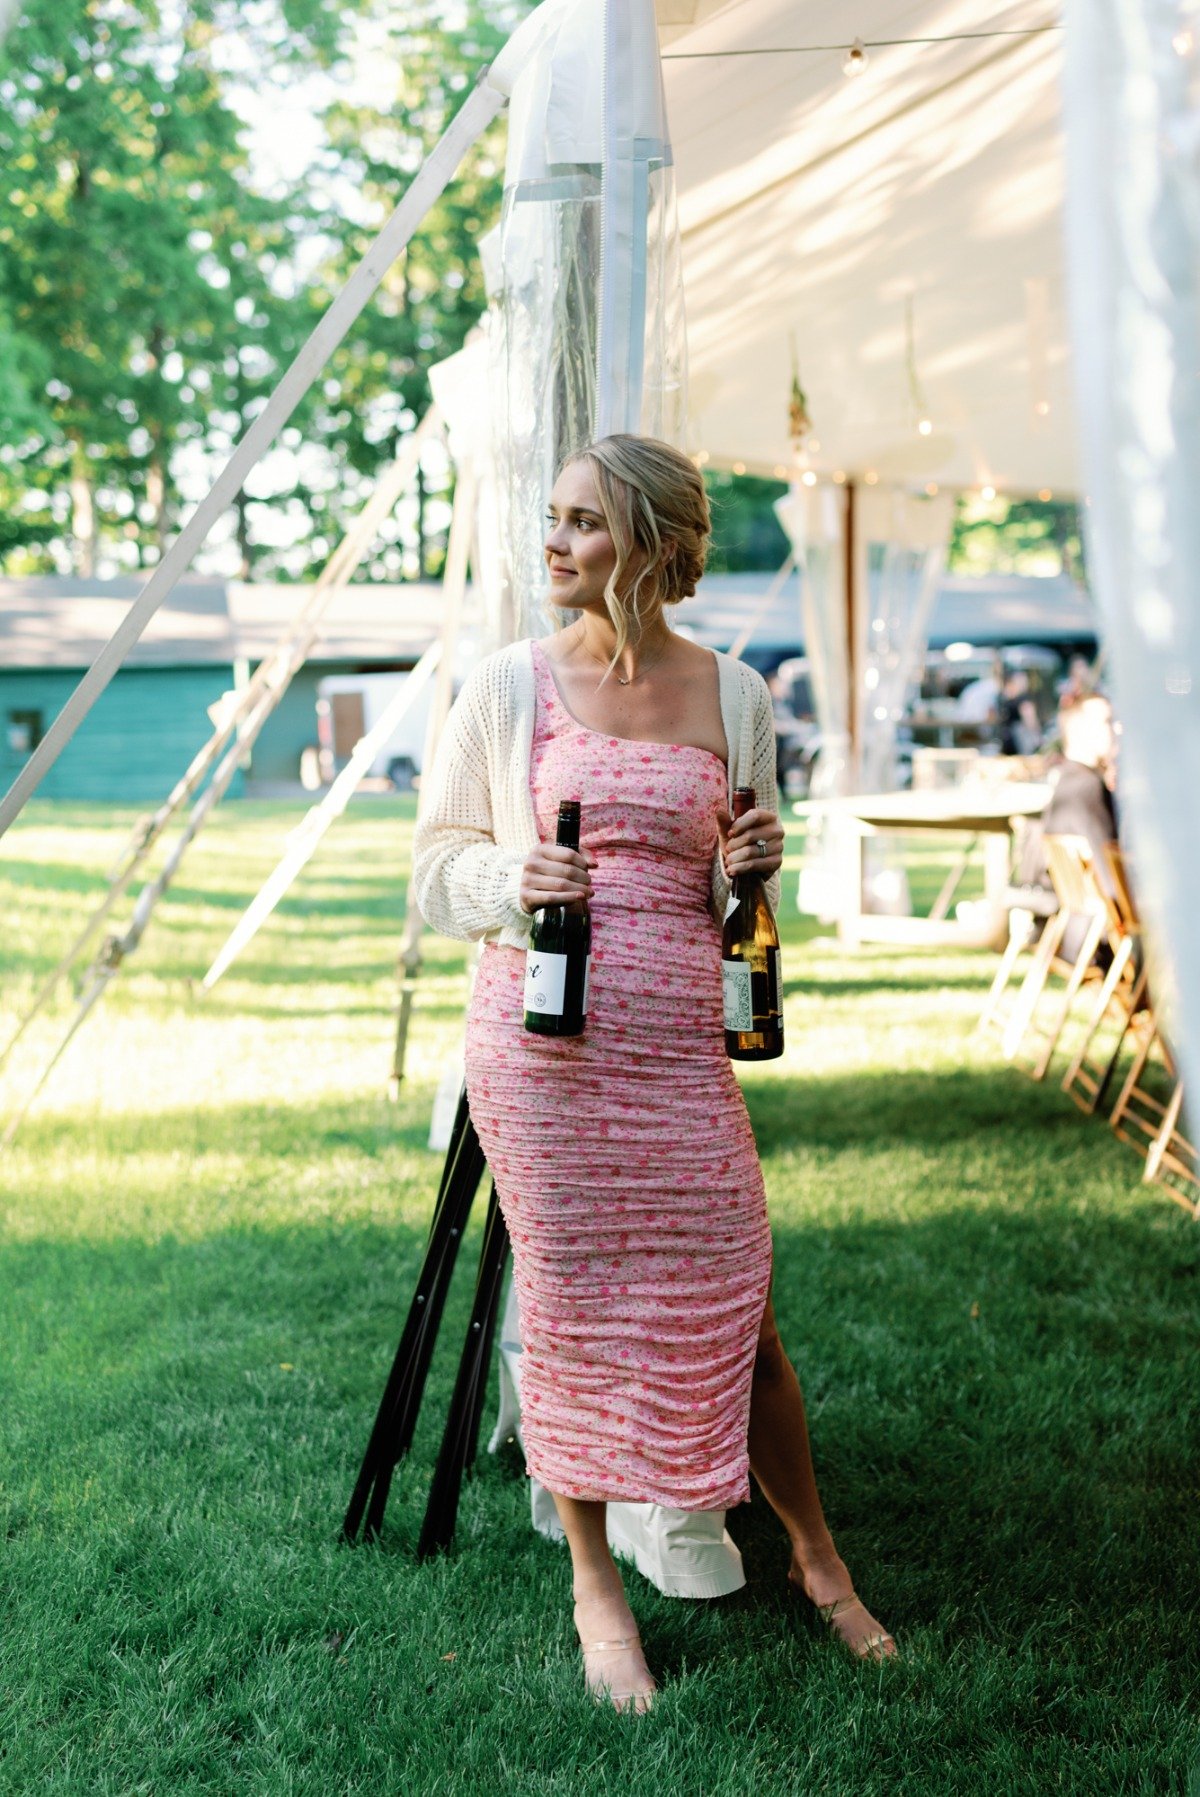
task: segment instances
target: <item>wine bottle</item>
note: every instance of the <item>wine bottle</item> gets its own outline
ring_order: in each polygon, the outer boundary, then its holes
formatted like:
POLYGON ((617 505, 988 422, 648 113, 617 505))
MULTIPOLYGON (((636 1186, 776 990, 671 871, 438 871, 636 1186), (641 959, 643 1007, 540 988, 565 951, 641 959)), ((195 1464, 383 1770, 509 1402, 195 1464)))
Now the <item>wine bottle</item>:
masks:
MULTIPOLYGON (((725 1041, 729 1056, 739 1060, 764 1060, 780 1057, 784 1049, 779 937, 761 874, 749 869, 734 875, 723 927, 722 958, 725 1041)), ((735 821, 754 808, 756 801, 753 787, 737 787, 732 798, 735 821)))
MULTIPOLYGON (((586 1023, 590 967, 591 923, 587 901, 582 898, 569 904, 545 906, 534 913, 526 964, 524 996, 526 1030, 553 1036, 577 1036, 583 1033, 586 1023)), ((579 851, 581 808, 578 800, 562 800, 558 806, 557 845, 579 851)))

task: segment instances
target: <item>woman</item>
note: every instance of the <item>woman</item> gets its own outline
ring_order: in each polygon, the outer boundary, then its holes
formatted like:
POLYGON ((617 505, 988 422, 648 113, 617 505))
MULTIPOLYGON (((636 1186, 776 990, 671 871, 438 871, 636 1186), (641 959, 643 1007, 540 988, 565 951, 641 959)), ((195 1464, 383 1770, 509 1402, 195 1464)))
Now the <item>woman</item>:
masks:
POLYGON ((414 843, 414 890, 427 921, 450 936, 486 940, 467 1022, 467 1082, 473 1120, 492 1169, 513 1245, 522 1334, 522 1428, 529 1469, 553 1495, 572 1555, 575 1616, 589 1689, 623 1709, 648 1709, 655 1687, 605 1534, 608 1499, 702 1510, 731 1506, 748 1496, 748 1466, 787 1529, 793 1550, 788 1578, 858 1656, 883 1658, 895 1647, 856 1596, 827 1529, 815 1487, 800 1388, 780 1344, 769 1299, 771 1252, 762 1177, 742 1096, 723 1045, 719 925, 736 871, 756 868, 776 902, 784 832, 777 816, 771 697, 757 672, 672 633, 664 610, 696 590, 711 528, 702 480, 687 456, 656 440, 611 435, 567 461, 553 490, 546 543, 552 605, 580 616, 549 640, 517 643, 484 661, 459 694, 432 771, 414 843), (524 949, 534 911, 587 899, 593 943, 588 1028, 577 1039, 540 1036, 523 1030, 524 949), (555 843, 559 799, 582 800, 581 851, 555 843), (735 823, 727 808, 734 785, 753 785, 762 803, 735 823))

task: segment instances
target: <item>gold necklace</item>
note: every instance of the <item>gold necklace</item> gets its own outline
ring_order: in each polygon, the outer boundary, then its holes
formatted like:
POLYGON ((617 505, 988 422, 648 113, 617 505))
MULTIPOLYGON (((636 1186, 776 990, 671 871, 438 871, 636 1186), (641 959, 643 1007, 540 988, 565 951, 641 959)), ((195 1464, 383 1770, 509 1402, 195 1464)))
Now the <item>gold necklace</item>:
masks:
MULTIPOLYGON (((618 672, 616 677, 619 684, 625 687, 633 683, 662 659, 670 645, 670 636, 659 652, 649 663, 639 669, 637 673, 627 678, 622 677, 618 672)), ((581 634, 579 642, 591 659, 599 665, 607 669, 611 669, 611 664, 591 651, 581 634)))

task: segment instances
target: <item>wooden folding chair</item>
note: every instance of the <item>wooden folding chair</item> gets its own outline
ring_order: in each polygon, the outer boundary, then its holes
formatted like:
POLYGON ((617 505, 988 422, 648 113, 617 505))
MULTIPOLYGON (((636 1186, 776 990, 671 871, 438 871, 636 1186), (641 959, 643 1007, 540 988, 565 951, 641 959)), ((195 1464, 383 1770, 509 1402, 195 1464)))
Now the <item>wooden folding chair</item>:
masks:
POLYGON ((1047 864, 1059 909, 1045 924, 1005 1026, 1001 1045, 1006 1058, 1016 1061, 1029 1036, 1038 1044, 1027 1070, 1035 1080, 1044 1078, 1078 993, 1085 981, 1098 981, 1102 976, 1092 963, 1107 926, 1107 909, 1091 871, 1092 849, 1084 837, 1046 835, 1043 840, 1047 864), (1044 1003, 1052 976, 1063 981, 1063 991, 1049 1007, 1044 1003), (1077 944, 1064 954, 1064 943, 1073 924, 1077 925, 1077 944))
POLYGON ((1148 994, 1145 980, 1141 978, 1141 926, 1121 851, 1115 843, 1103 845, 1108 880, 1100 881, 1094 863, 1089 872, 1095 884, 1097 898, 1106 905, 1107 919, 1106 937, 1113 959, 1099 990, 1082 1039, 1062 1081, 1063 1089, 1086 1114, 1094 1113, 1107 1094, 1129 1031, 1137 1018, 1148 1019, 1148 994), (1107 1025, 1116 1025, 1115 1040, 1107 1041, 1107 1025))
MULTIPOLYGON (((1148 1026, 1140 1032, 1140 1044, 1109 1121, 1115 1133, 1145 1157, 1144 1181, 1157 1183, 1195 1218, 1200 1219, 1200 1162, 1197 1150, 1183 1130, 1183 1083, 1172 1049, 1153 1010, 1147 1007, 1148 1026), (1149 1082, 1152 1073, 1157 1073, 1160 1084, 1153 1090, 1149 1082), (1158 1049, 1157 1068, 1151 1058, 1154 1048, 1158 1049)), ((1149 1001, 1145 971, 1138 979, 1142 999, 1149 1001)))
MULTIPOLYGON (((1058 899, 1049 889, 1011 885, 1005 891, 1009 936, 982 1010, 977 1027, 982 1031, 994 1028, 1003 1036, 1011 1015, 1012 1003, 1008 989, 1022 955, 1035 950, 1041 926, 1058 910, 1058 899)), ((1033 820, 1015 816, 1010 822, 1013 838, 1015 863, 1019 866, 1024 858, 1024 847, 1033 820)))

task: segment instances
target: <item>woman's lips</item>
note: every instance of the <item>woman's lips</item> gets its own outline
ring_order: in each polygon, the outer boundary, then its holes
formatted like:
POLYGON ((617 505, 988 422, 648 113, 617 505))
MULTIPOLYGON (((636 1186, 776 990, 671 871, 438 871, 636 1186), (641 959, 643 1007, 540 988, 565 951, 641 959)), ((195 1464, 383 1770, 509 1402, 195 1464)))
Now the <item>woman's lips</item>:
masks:
POLYGON ((550 571, 550 575, 552 579, 557 580, 575 579, 575 571, 551 566, 550 571))

